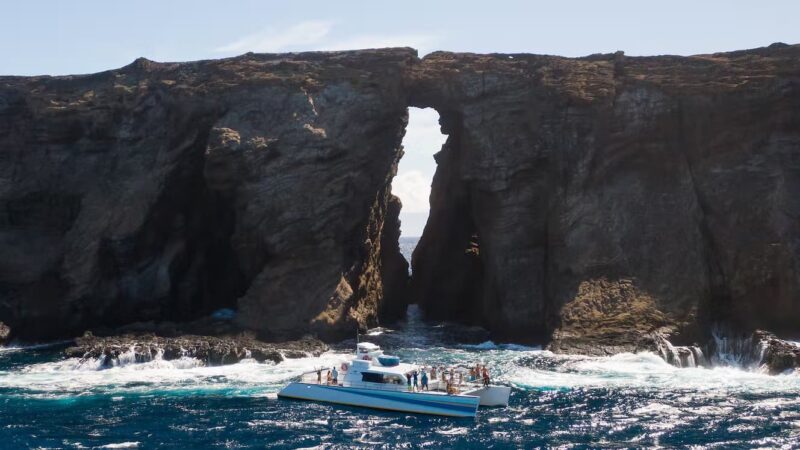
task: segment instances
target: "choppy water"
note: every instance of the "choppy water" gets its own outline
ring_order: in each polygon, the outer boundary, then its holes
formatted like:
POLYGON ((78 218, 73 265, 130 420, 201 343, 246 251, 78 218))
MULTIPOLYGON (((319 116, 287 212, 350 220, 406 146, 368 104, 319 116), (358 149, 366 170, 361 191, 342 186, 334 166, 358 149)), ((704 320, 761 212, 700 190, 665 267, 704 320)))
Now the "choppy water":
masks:
POLYGON ((481 410, 476 420, 419 416, 278 399, 275 394, 286 381, 318 366, 334 366, 344 355, 344 349, 313 358, 286 361, 277 365, 248 362, 222 367, 205 367, 191 359, 130 364, 100 371, 96 362, 62 358, 58 348, 8 349, 0 350, 0 447, 103 448, 139 447, 144 448, 351 448, 532 448, 537 446, 570 448, 675 447, 695 446, 726 448, 778 447, 794 448, 800 440, 800 377, 796 374, 773 376, 731 368, 701 369, 677 369, 651 354, 627 354, 604 358, 559 356, 535 348, 482 342, 482 330, 422 323, 413 310, 408 322, 395 330, 375 329, 368 338, 405 358, 440 364, 483 362, 492 366, 497 381, 514 386, 509 408, 481 410))
MULTIPOLYGON (((419 237, 408 237, 404 236, 399 238, 399 248, 401 253, 406 260, 410 263, 411 261, 412 254, 419 240, 419 237)), ((409 266, 409 274, 411 273, 411 269, 409 266)))

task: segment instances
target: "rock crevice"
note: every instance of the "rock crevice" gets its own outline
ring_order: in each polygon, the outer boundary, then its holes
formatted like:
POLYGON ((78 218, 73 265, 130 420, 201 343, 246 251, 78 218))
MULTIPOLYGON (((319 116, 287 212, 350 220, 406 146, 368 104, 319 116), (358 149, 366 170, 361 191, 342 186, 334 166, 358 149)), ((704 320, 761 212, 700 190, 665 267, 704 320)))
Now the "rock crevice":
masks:
POLYGON ((609 353, 658 348, 657 336, 667 336, 677 343, 689 345, 709 339, 710 324, 724 320, 747 332, 761 328, 795 334, 799 305, 794 294, 798 286, 795 212, 796 156, 800 148, 800 116, 792 105, 800 104, 798 46, 771 47, 746 51, 687 57, 628 57, 618 54, 573 59, 530 55, 430 54, 415 66, 412 104, 459 117, 462 128, 457 147, 447 143, 442 150, 432 188, 430 220, 413 258, 412 293, 433 317, 447 318, 448 313, 484 326, 506 339, 550 341, 550 349, 566 352, 609 353), (447 240, 463 241, 458 230, 475 225, 471 232, 480 237, 480 276, 444 248, 447 240))

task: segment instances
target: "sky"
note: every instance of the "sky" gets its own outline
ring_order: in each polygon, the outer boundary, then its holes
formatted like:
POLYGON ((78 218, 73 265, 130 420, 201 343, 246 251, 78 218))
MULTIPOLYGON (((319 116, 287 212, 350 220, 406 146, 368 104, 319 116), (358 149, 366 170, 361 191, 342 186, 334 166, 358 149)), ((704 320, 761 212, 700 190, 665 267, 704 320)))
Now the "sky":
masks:
MULTIPOLYGON (((88 73, 121 67, 142 56, 155 61, 180 61, 226 57, 248 52, 276 52, 410 46, 419 49, 421 56, 435 50, 550 54, 577 56, 622 50, 629 55, 681 54, 686 55, 759 47, 775 42, 800 43, 800 0, 755 1, 709 0, 634 1, 630 0, 470 1, 405 0, 401 2, 346 0, 267 1, 147 0, 121 2, 108 0, 60 1, 4 1, 0 10, 0 75, 23 75, 88 73)), ((403 201, 403 236, 419 236, 427 213, 427 196, 435 165, 432 156, 443 143, 433 110, 413 110, 405 144, 406 152, 393 186, 403 201)))

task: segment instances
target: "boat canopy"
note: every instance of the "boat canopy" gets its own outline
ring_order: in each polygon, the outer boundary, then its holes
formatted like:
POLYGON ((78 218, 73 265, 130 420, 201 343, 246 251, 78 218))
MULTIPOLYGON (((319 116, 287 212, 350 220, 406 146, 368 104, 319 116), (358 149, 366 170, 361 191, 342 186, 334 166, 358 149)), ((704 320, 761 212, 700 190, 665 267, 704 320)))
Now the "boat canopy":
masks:
POLYGON ((357 347, 358 353, 369 353, 374 352, 381 349, 378 345, 368 342, 362 342, 357 344, 357 347))

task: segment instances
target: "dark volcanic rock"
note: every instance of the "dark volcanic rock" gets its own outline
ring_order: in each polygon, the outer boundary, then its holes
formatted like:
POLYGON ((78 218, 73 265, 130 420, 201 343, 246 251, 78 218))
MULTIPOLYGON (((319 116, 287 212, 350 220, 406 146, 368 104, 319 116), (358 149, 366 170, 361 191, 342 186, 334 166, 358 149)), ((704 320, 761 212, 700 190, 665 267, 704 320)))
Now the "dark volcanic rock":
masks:
POLYGON ((20 338, 43 339, 80 334, 87 329, 143 321, 182 321, 202 316, 217 308, 239 306, 241 324, 271 339, 314 332, 321 336, 350 335, 356 326, 375 326, 384 294, 382 278, 408 277, 402 267, 384 268, 380 243, 407 114, 404 72, 417 57, 412 49, 285 55, 246 55, 230 59, 177 64, 140 60, 122 69, 84 76, 52 77, 0 77, 0 317, 20 338))
POLYGON ((76 339, 75 345, 64 350, 65 356, 85 359, 92 358, 103 358, 103 366, 112 366, 119 363, 120 356, 126 354, 137 362, 145 362, 160 358, 167 360, 174 360, 183 357, 190 357, 198 359, 209 365, 234 364, 246 358, 251 358, 259 362, 271 361, 278 364, 285 358, 297 358, 309 356, 317 356, 327 350, 327 346, 318 340, 309 338, 277 344, 264 343, 247 335, 220 338, 207 336, 187 335, 166 338, 153 335, 134 335, 130 334, 108 337, 96 337, 88 333, 82 337, 76 339))
POLYGON ((120 70, 72 77, 0 77, 0 318, 21 338, 42 339, 138 322, 177 323, 203 316, 217 308, 238 306, 238 326, 257 331, 262 338, 276 339, 313 333, 327 339, 401 315, 406 303, 418 302, 430 317, 483 325, 502 338, 549 341, 556 351, 605 353, 657 347, 666 336, 681 345, 702 341, 706 324, 723 321, 746 333, 759 329, 797 333, 800 304, 800 46, 773 45, 767 48, 699 56, 626 57, 622 52, 579 58, 527 55, 433 53, 420 60, 412 49, 243 56, 223 60, 176 64, 140 60, 120 70), (397 245, 399 204, 389 190, 401 150, 408 105, 436 108, 448 140, 437 156, 429 222, 414 254, 411 286, 397 245))
POLYGON ((0 322, 0 345, 6 343, 11 334, 11 329, 6 325, 2 322, 0 322))
POLYGON ((800 220, 800 46, 777 47, 690 57, 626 57, 620 53, 575 59, 529 55, 429 54, 415 67, 411 105, 438 109, 448 141, 436 157, 438 165, 432 188, 430 219, 412 259, 414 297, 434 319, 456 317, 489 327, 494 333, 511 339, 554 338, 551 349, 582 352, 597 344, 613 351, 635 347, 653 331, 695 338, 704 325, 716 320, 729 321, 741 329, 797 330, 800 319, 800 220))
POLYGON ((759 365, 766 367, 769 373, 774 375, 783 373, 790 370, 800 368, 800 347, 796 344, 780 339, 773 334, 765 331, 759 330, 753 333, 753 339, 759 343, 759 365))

